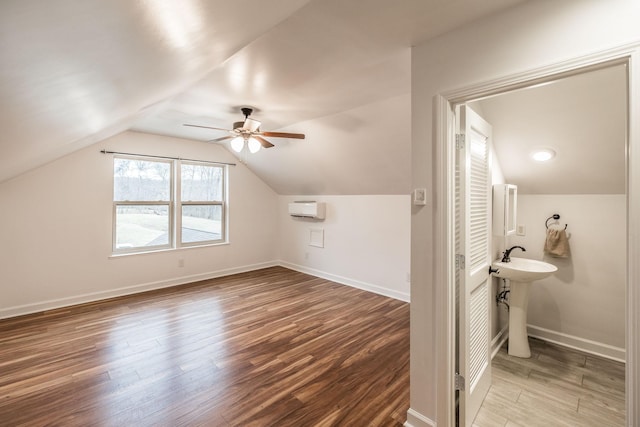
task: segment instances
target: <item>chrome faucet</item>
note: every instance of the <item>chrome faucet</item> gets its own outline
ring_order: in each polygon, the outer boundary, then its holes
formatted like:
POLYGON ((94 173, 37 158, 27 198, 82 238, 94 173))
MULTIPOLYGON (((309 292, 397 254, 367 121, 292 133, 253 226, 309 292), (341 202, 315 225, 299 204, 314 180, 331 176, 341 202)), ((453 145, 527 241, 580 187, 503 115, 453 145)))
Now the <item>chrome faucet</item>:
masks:
POLYGON ((522 250, 522 251, 526 251, 526 249, 524 247, 520 246, 514 246, 510 248, 503 252, 503 257, 501 261, 507 263, 511 261, 510 256, 511 251, 514 249, 518 248, 522 250))

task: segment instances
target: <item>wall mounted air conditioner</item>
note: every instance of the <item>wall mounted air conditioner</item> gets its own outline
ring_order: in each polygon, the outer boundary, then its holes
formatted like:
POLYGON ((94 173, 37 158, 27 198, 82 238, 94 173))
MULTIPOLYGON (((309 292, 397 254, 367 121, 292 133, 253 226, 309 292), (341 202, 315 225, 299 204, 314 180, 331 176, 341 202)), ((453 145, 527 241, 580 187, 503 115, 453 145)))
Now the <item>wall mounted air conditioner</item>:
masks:
POLYGON ((294 217, 299 217, 317 219, 325 219, 325 214, 326 208, 324 202, 308 201, 298 201, 291 203, 289 203, 288 208, 289 214, 294 217))

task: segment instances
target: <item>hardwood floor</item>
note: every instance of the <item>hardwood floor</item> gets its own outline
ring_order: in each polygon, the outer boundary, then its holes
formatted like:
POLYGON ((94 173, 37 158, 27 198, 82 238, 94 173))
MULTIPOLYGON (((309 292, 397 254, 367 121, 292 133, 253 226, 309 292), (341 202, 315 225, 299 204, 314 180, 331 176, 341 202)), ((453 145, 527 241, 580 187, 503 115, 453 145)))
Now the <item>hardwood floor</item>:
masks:
POLYGON ((474 423, 475 427, 522 426, 530 427, 569 426, 573 427, 604 426, 625 426, 625 368, 624 364, 529 338, 532 352, 532 359, 525 359, 509 356, 504 345, 492 361, 492 384, 474 423))
POLYGON ((401 426, 409 406, 409 304, 278 267, 253 272, 0 321, 0 426, 62 425, 67 426, 184 426, 401 426))

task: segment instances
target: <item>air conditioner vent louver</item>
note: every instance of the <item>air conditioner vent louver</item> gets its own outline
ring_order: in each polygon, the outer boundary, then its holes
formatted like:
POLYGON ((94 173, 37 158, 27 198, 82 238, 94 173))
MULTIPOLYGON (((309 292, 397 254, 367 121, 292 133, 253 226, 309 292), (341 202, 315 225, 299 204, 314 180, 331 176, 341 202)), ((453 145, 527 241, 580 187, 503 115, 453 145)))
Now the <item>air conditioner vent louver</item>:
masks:
POLYGON ((288 204, 288 211, 291 216, 296 217, 308 218, 317 219, 325 219, 326 206, 324 202, 308 201, 298 201, 288 204))

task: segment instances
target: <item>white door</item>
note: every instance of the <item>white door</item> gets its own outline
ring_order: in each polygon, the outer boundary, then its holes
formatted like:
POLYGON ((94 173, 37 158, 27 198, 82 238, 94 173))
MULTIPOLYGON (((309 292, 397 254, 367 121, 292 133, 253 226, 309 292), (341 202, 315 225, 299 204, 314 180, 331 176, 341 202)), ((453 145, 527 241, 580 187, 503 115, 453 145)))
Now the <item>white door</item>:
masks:
POLYGON ((458 108, 458 135, 465 135, 457 137, 456 222, 456 238, 457 268, 456 273, 458 308, 457 314, 458 354, 457 368, 459 375, 464 380, 459 380, 458 410, 460 426, 471 426, 491 383, 490 313, 491 303, 490 249, 491 229, 491 179, 490 170, 491 148, 491 126, 472 110, 464 105, 458 108))

